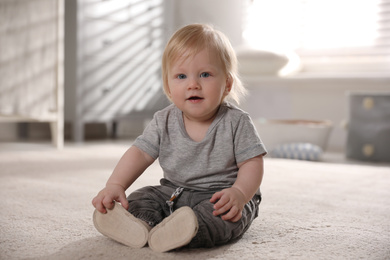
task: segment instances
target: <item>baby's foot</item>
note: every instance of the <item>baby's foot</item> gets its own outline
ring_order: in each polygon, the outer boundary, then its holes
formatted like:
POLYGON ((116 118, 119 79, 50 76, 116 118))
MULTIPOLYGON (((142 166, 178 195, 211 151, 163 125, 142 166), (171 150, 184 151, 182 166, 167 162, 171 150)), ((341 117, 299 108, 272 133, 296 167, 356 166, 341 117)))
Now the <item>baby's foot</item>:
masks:
POLYGON ((198 230, 198 221, 193 211, 190 207, 182 207, 173 212, 173 214, 166 218, 159 224, 152 229, 149 234, 148 244, 151 249, 158 252, 164 252, 187 245, 192 239, 196 234, 198 230))
POLYGON ((148 238, 148 233, 150 229, 149 225, 145 222, 135 217, 120 205, 119 203, 115 202, 113 209, 107 210, 107 214, 103 214, 95 209, 93 216, 93 222, 95 227, 99 232, 108 237, 116 241, 128 246, 135 248, 140 248, 146 245, 148 238))

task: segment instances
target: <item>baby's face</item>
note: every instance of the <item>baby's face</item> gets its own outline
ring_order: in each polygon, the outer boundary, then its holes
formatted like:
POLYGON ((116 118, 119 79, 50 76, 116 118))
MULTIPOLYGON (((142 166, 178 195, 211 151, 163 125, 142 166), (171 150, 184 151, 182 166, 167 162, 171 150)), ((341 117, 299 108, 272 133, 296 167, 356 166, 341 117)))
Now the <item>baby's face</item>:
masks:
POLYGON ((190 120, 205 121, 212 119, 217 112, 220 105, 223 99, 229 92, 231 88, 231 81, 225 74, 221 63, 217 56, 212 54, 209 50, 205 49, 191 57, 186 57, 180 58, 169 67, 168 72, 168 78, 169 94, 172 101, 183 113, 185 117, 190 120))

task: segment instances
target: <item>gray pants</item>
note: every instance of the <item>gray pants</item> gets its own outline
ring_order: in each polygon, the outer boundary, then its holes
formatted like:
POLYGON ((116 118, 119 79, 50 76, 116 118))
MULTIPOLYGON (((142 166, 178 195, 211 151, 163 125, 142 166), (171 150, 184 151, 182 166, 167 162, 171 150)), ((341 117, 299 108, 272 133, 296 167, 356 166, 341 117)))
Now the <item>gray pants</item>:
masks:
MULTIPOLYGON (((254 219, 258 216, 258 210, 261 199, 261 195, 255 195, 252 200, 247 203, 243 210, 241 219, 237 222, 223 221, 220 216, 215 217, 212 213, 214 204, 208 202, 215 191, 209 192, 196 191, 185 189, 175 202, 174 208, 176 209, 185 206, 192 208, 198 220, 199 229, 196 235, 188 245, 189 248, 208 247, 225 244, 241 237, 249 227, 254 219)), ((140 189, 132 193, 128 196, 129 206, 129 212, 136 217, 148 222, 151 226, 155 226, 170 214, 169 208, 165 201, 170 199, 172 194, 177 187, 165 179, 161 179, 159 186, 148 186, 140 189)))

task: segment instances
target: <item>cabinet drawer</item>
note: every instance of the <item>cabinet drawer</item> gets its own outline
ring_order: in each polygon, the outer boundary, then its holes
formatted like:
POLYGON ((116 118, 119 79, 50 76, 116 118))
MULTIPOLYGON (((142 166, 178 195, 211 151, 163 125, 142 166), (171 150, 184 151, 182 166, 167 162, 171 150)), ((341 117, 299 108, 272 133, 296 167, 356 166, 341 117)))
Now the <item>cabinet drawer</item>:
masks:
POLYGON ((129 59, 135 59, 140 51, 147 48, 151 51, 157 51, 162 52, 163 48, 163 29, 156 27, 139 27, 126 23, 122 24, 118 24, 106 21, 94 21, 86 23, 84 28, 85 34, 83 38, 81 49, 83 57, 93 57, 105 61, 109 60, 126 61, 129 59))
POLYGON ((163 16, 164 3, 163 0, 83 0, 82 9, 81 7, 83 17, 87 19, 99 19, 106 20, 114 22, 131 22, 135 24, 143 24, 146 22, 152 22, 155 18, 156 14, 163 16))
POLYGON ((153 95, 162 90, 162 82, 160 74, 160 57, 155 55, 154 59, 152 56, 140 63, 132 61, 126 64, 117 62, 103 63, 95 61, 89 61, 85 63, 86 68, 91 70, 87 73, 83 74, 83 86, 81 95, 83 107, 83 114, 86 121, 102 121, 111 119, 114 116, 127 114, 135 109, 137 110, 147 103, 153 95))
POLYGON ((139 1, 129 0, 82 0, 82 6, 81 10, 82 10, 84 16, 88 18, 101 18, 110 19, 114 21, 123 21, 129 19, 129 13, 128 9, 133 3, 139 1))

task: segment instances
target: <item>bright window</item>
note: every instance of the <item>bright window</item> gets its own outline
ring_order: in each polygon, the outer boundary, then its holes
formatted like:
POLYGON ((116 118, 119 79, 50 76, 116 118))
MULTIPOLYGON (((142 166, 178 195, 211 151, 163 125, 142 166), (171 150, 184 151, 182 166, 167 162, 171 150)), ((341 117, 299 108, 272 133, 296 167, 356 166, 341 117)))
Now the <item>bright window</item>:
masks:
POLYGON ((304 64, 304 71, 328 71, 334 69, 351 72, 353 71, 383 72, 390 69, 390 0, 253 0, 249 8, 247 26, 243 34, 244 41, 257 48, 280 51, 294 51, 298 53, 304 64))

